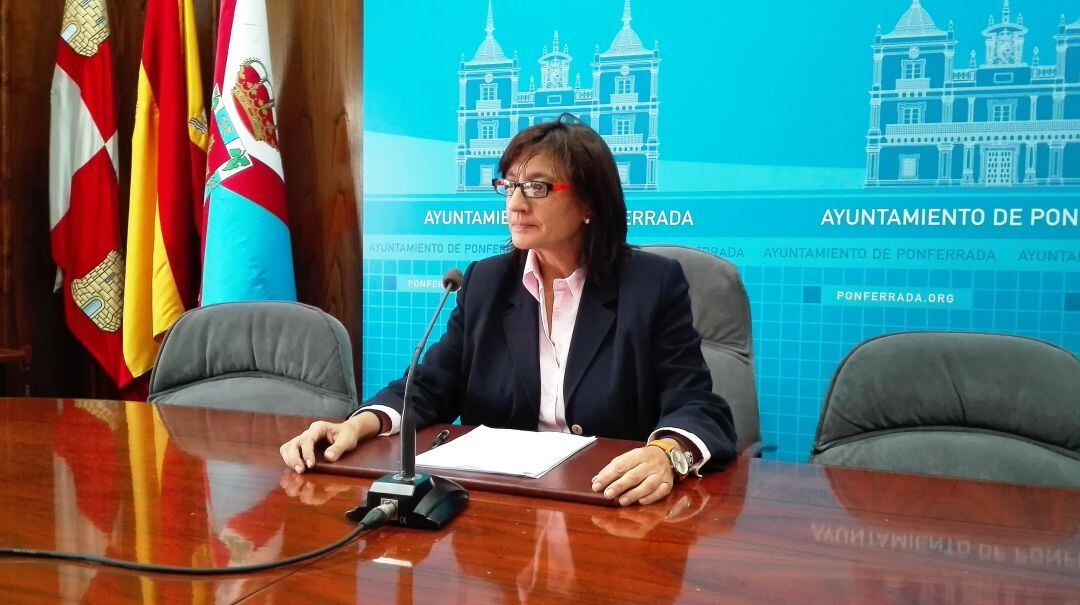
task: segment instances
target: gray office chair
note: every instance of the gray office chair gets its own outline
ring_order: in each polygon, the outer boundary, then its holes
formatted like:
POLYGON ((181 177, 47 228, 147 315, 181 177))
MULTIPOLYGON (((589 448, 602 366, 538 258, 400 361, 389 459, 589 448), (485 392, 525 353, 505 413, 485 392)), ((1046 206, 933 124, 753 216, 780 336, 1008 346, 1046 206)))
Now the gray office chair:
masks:
POLYGON ((155 403, 335 418, 343 418, 358 405, 350 342, 344 327, 332 316, 314 307, 294 302, 244 302, 218 304, 191 310, 180 317, 163 339, 151 377, 149 402, 155 403))
POLYGON ((678 260, 688 280, 694 326, 702 336, 702 351, 712 377, 714 391, 725 399, 731 408, 737 435, 736 451, 745 456, 757 456, 762 451, 751 332, 751 318, 748 296, 737 268, 729 261, 701 250, 680 246, 653 245, 640 247, 644 251, 678 260))
POLYGON ((1020 483, 1080 487, 1080 362, 1073 354, 1054 345, 1024 337, 978 333, 916 332, 881 336, 858 345, 838 367, 825 400, 810 460, 823 464, 1020 483))

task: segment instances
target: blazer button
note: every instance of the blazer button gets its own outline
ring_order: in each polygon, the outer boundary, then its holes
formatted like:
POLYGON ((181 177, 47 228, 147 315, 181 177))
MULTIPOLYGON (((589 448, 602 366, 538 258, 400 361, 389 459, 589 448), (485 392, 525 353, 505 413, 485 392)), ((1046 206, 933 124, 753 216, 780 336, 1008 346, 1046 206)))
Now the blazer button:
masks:
POLYGON ((581 426, 577 424, 574 424, 571 428, 572 433, 579 436, 583 434, 583 430, 581 426))

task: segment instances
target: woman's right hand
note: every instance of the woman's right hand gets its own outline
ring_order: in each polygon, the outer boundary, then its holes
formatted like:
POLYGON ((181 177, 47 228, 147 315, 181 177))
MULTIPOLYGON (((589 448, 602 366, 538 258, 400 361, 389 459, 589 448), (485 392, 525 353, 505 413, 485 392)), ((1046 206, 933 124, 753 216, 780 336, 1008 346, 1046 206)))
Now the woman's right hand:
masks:
POLYGON ((380 427, 379 418, 373 413, 361 413, 343 422, 335 423, 324 421, 313 422, 307 430, 282 445, 279 451, 286 466, 298 473, 302 473, 315 464, 315 447, 324 441, 329 444, 322 456, 329 461, 335 461, 342 455, 356 447, 358 443, 377 434, 380 427))

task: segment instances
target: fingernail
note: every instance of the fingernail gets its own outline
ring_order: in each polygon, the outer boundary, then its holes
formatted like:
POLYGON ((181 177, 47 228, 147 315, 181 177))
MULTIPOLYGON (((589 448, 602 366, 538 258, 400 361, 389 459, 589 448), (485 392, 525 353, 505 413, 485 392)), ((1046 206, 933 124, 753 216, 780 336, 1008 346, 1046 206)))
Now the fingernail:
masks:
POLYGON ((302 473, 303 471, 303 466, 298 464, 298 465, 295 466, 294 469, 297 473, 302 473))
POLYGON ((312 467, 314 465, 314 461, 312 459, 308 459, 305 461, 308 468, 312 467))
POLYGON ((604 492, 605 497, 609 498, 613 497, 613 490, 611 489, 609 489, 604 492))
POLYGON ((628 503, 628 498, 624 497, 619 499, 619 504, 622 506, 626 506, 628 503))
POLYGON ((602 487, 600 483, 599 482, 595 482, 592 484, 592 488, 594 492, 596 491, 600 491, 601 487, 602 487))

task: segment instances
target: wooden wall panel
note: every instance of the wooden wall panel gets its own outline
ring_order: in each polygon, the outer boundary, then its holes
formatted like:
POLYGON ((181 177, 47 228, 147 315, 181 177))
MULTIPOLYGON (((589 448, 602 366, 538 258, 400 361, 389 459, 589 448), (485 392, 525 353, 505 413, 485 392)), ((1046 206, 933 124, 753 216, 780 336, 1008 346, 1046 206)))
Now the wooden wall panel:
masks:
MULTIPOLYGON (((361 308, 360 222, 359 203, 361 192, 361 32, 362 4, 355 0, 325 0, 319 3, 273 0, 267 3, 270 28, 277 37, 271 55, 276 76, 277 110, 292 232, 299 299, 323 309, 341 319, 353 340, 354 360, 358 360, 361 308)), ((358 382, 360 369, 355 365, 358 382)))
MULTIPOLYGON (((361 323, 360 262, 361 72, 362 4, 354 0, 267 0, 274 67, 279 121, 300 300, 327 310, 345 323, 353 343, 354 357, 358 358, 361 323)), ((51 292, 55 270, 48 248, 48 133, 49 93, 63 0, 0 0, 0 235, 0 347, 34 346, 33 390, 36 395, 74 395, 115 396, 115 391, 64 326, 59 297, 51 292)), ((108 0, 112 25, 118 102, 121 194, 125 214, 129 186, 130 146, 146 0, 108 0)), ((194 0, 206 94, 210 92, 219 0, 194 0)), ((0 383, 0 392, 14 388, 9 383, 0 383)))

